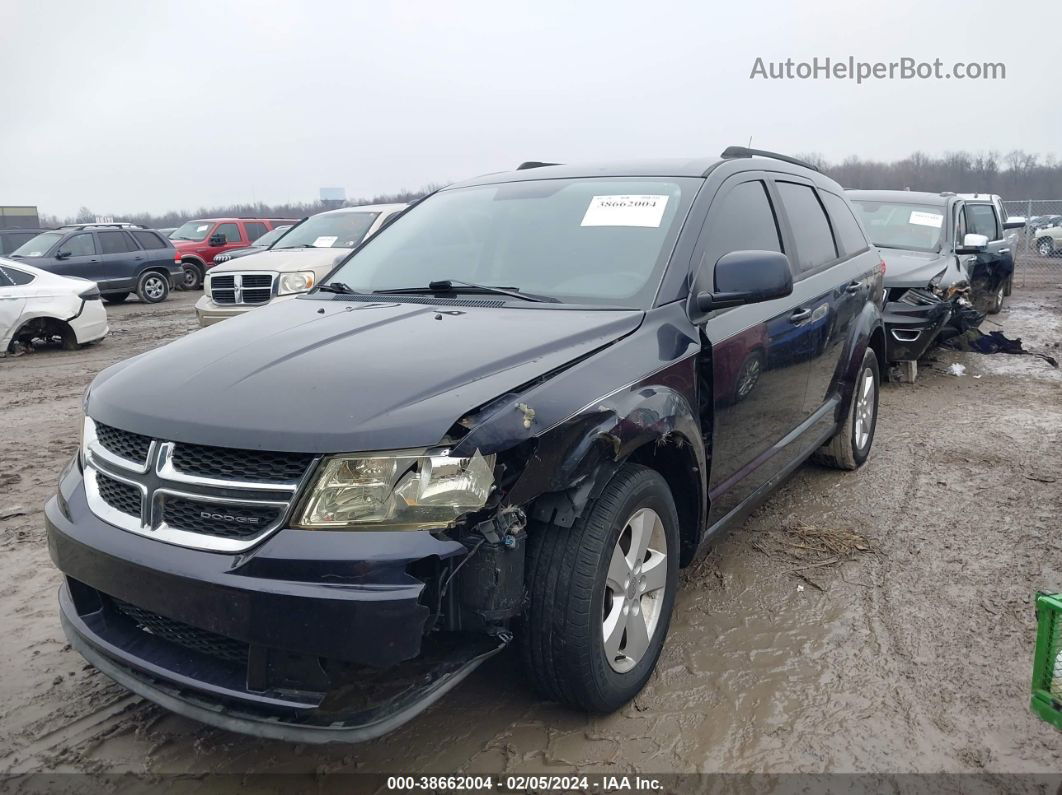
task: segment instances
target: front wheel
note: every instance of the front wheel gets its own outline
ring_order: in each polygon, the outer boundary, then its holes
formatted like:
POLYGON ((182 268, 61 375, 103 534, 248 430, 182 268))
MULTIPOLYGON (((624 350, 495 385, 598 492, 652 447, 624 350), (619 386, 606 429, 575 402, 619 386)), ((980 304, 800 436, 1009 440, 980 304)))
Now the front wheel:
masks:
POLYGON ((169 293, 169 281, 167 277, 156 271, 148 271, 143 273, 138 281, 136 293, 142 302, 155 304, 165 300, 169 293))
POLYGON ((1048 257, 1052 256, 1054 249, 1053 239, 1049 238, 1041 238, 1037 244, 1037 250, 1040 256, 1044 257, 1048 257))
POLYGON ((1002 310, 1005 296, 1007 293, 1007 283, 1005 279, 997 288, 993 296, 988 310, 988 314, 997 314, 1002 310))
POLYGON ((864 354, 844 425, 835 436, 813 455, 813 460, 821 464, 842 470, 854 470, 861 466, 868 458, 875 434, 878 409, 878 399, 880 376, 877 357, 873 349, 868 347, 864 354))
POLYGON ((186 262, 182 264, 183 272, 180 282, 181 289, 189 291, 198 289, 202 284, 202 274, 198 266, 192 263, 186 262))
POLYGON ((657 471, 630 463, 619 470, 602 493, 570 529, 545 524, 530 528, 528 584, 530 603, 519 634, 525 670, 542 696, 585 711, 606 713, 617 710, 640 692, 654 670, 667 633, 678 584, 679 523, 673 497, 665 480, 657 471))

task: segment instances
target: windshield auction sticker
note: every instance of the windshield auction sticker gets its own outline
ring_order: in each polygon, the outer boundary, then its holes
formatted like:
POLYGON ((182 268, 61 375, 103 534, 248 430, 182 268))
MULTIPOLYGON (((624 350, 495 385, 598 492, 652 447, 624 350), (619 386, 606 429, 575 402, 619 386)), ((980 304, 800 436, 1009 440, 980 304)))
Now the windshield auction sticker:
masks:
POLYGON ((659 227, 669 198, 667 195, 613 195, 609 196, 593 196, 582 220, 581 226, 612 226, 659 227))
POLYGON ((330 247, 335 243, 339 236, 320 236, 315 239, 313 246, 316 247, 330 247))
POLYGON ((937 228, 941 228, 943 221, 943 215, 931 212, 917 211, 912 211, 909 218, 909 224, 927 226, 937 228))

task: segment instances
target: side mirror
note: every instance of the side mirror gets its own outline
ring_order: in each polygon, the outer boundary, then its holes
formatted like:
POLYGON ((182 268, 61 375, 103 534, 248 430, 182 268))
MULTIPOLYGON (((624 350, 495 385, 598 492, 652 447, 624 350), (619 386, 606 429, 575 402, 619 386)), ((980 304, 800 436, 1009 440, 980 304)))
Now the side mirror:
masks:
POLYGON ((969 233, 965 235, 962 246, 956 249, 956 254, 975 254, 980 253, 985 250, 989 241, 987 236, 973 233, 969 233))
POLYGON ((223 245, 227 242, 226 235, 218 233, 213 235, 209 239, 209 245, 214 246, 219 246, 223 245))
POLYGON ((60 251, 55 255, 57 260, 61 260, 68 259, 71 255, 71 251, 60 251))
POLYGON ((1016 216, 1012 216, 1003 222, 1003 229, 1018 229, 1023 228, 1027 225, 1026 218, 1016 216))
POLYGON ((788 257, 778 252, 755 250, 730 252, 716 261, 714 269, 714 289, 710 291, 697 291, 694 304, 698 312, 705 313, 712 310, 767 301, 791 295, 793 288, 792 274, 788 257))

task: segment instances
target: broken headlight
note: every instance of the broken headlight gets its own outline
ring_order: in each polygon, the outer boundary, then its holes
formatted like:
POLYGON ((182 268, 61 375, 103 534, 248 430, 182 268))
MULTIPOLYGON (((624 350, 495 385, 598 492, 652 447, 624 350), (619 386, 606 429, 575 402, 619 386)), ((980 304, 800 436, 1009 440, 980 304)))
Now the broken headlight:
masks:
POLYGON ((493 487, 495 456, 483 456, 478 451, 470 457, 453 457, 442 451, 411 451, 331 456, 322 462, 295 523, 299 527, 311 529, 374 529, 407 530, 440 528, 448 526, 461 515, 483 508, 493 487))

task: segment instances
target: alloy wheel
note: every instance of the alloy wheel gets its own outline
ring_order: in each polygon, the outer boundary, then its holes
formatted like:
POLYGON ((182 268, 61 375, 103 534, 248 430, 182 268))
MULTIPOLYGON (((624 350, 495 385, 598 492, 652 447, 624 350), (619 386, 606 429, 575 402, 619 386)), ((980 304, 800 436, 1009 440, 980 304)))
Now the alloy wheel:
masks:
POLYGON ((165 285, 160 277, 154 276, 145 280, 144 285, 144 292, 147 297, 153 301, 159 301, 163 297, 165 289, 165 285))
POLYGON ((667 541, 663 521, 653 509, 641 508, 628 519, 618 537, 607 571, 603 603, 602 634, 606 658, 611 668, 618 673, 625 673, 633 669, 646 654, 660 621, 667 582, 667 541))
POLYGON ((875 391, 874 374, 870 368, 865 368, 859 382, 854 411, 854 439, 856 447, 861 451, 868 444, 873 427, 875 407, 875 391))

